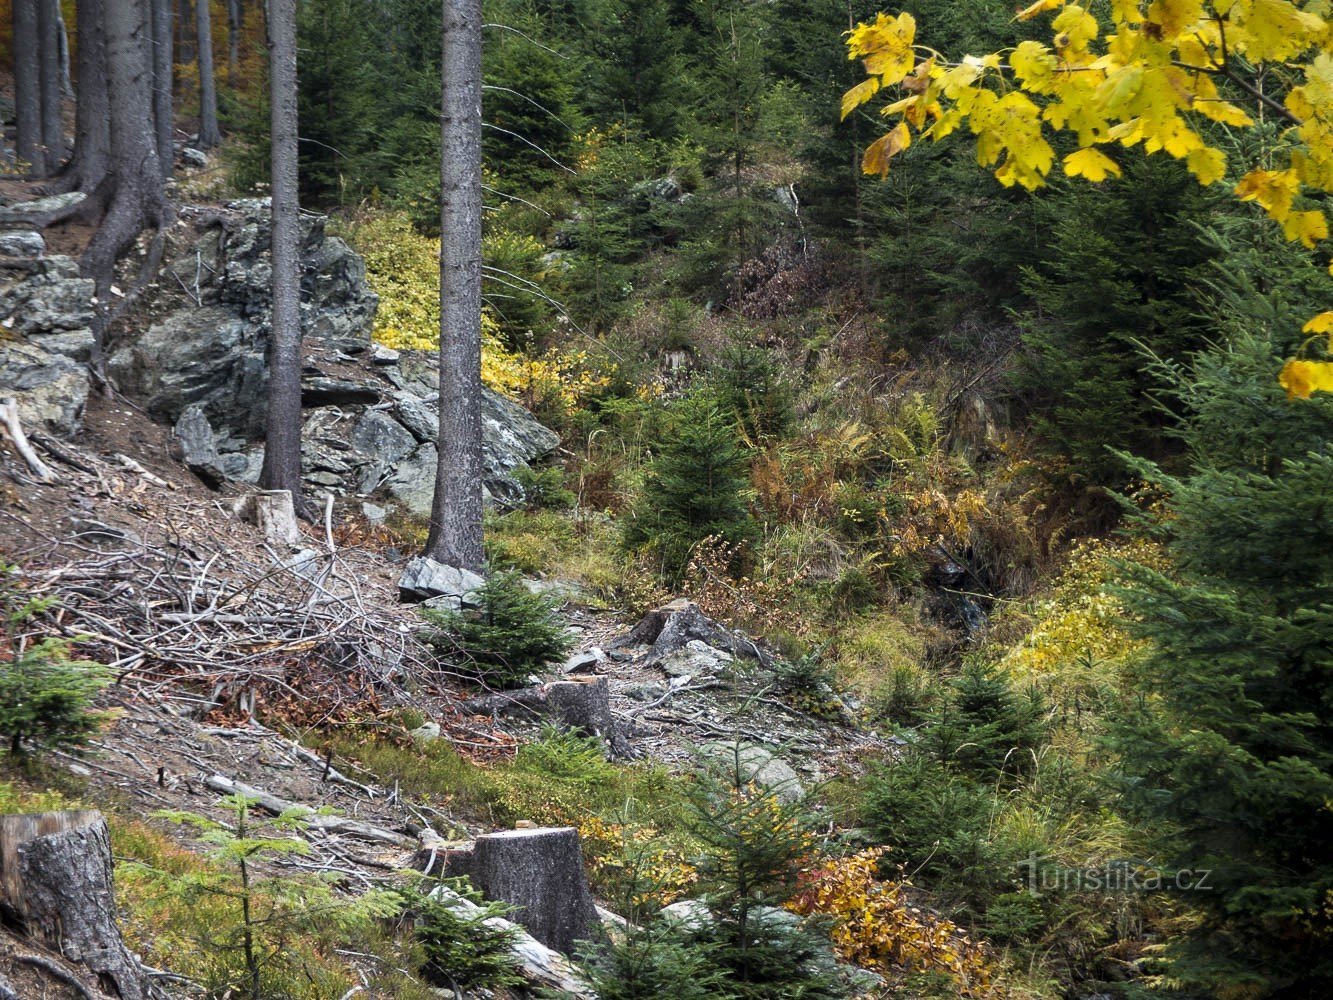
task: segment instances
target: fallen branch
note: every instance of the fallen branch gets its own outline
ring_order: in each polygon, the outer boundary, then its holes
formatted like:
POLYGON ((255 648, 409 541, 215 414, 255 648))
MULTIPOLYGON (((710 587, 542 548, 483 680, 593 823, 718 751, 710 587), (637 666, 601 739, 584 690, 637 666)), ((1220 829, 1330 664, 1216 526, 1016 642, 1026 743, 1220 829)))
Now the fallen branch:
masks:
MULTIPOLYGON (((387 844, 414 852, 421 844, 418 839, 356 820, 336 816, 322 815, 299 803, 281 798, 256 787, 230 779, 220 774, 214 774, 205 779, 205 786, 214 791, 227 795, 241 795, 251 800, 265 810, 276 815, 293 811, 301 813, 308 828, 330 833, 338 833, 364 840, 387 844)), ((433 832, 423 832, 422 841, 431 839, 433 832)))
POLYGON ((32 448, 21 425, 15 399, 9 398, 0 403, 0 421, 20 457, 24 459, 30 470, 37 479, 46 483, 54 483, 58 477, 40 458, 32 448))

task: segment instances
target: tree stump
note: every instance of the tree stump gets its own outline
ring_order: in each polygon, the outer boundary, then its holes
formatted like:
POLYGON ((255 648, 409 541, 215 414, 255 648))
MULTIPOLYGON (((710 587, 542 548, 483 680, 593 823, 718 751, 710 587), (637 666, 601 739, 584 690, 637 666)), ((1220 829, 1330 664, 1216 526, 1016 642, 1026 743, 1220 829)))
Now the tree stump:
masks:
POLYGON ((455 852, 448 860, 448 871, 454 875, 466 875, 486 898, 503 901, 519 908, 512 918, 545 946, 570 954, 578 941, 590 940, 596 932, 598 917, 585 874, 578 832, 573 827, 526 829, 500 832, 479 837, 471 852, 455 852))
POLYGON ((634 755, 623 728, 617 722, 611 710, 609 685, 606 677, 577 675, 531 688, 514 691, 499 691, 465 700, 457 706, 466 714, 494 715, 499 714, 547 718, 563 728, 585 736, 601 739, 607 744, 613 757, 630 757, 634 755))
POLYGON ((238 499, 234 506, 235 513, 242 520, 257 527, 270 542, 292 545, 299 544, 304 540, 296 517, 292 493, 288 490, 272 490, 247 494, 238 499))
POLYGON ((139 961, 127 950, 115 921, 116 908, 112 889, 112 862, 107 826, 98 811, 70 811, 0 817, 0 919, 28 937, 92 971, 104 993, 122 1000, 145 1000, 152 995, 139 961))

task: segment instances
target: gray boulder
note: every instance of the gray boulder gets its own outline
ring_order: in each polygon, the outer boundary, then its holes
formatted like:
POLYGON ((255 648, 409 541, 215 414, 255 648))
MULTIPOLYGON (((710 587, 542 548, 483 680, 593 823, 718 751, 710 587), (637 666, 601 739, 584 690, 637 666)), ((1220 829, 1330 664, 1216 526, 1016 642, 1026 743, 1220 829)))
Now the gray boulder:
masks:
POLYGON ((70 192, 27 201, 16 202, 8 205, 0 206, 0 223, 7 223, 53 215, 61 212, 84 201, 88 195, 82 192, 70 192))
POLYGON ((453 598, 468 602, 472 594, 484 584, 484 579, 476 573, 464 568, 447 566, 425 556, 412 559, 399 579, 400 598, 406 602, 415 602, 440 597, 453 598))
MULTIPOLYGON (((439 363, 432 352, 397 352, 371 344, 370 335, 378 299, 366 284, 364 262, 342 240, 325 235, 323 216, 302 215, 302 324, 303 479, 314 489, 337 494, 383 492, 420 517, 430 513, 437 459, 439 363)), ((255 456, 265 431, 270 300, 269 201, 242 199, 218 211, 182 210, 201 219, 205 231, 170 265, 146 311, 158 320, 111 356, 107 368, 119 387, 159 420, 175 425, 188 408, 198 406, 211 427, 217 458, 205 455, 198 465, 227 479, 253 480, 258 470, 255 456)), ((513 503, 523 498, 514 471, 555 449, 559 438, 518 405, 486 390, 483 394, 483 483, 487 502, 513 503)))
POLYGON ((689 640, 683 647, 668 654, 658 662, 658 666, 670 677, 690 677, 715 675, 733 661, 733 656, 725 651, 717 649, 700 640, 689 640))
POLYGON ((803 797, 804 791, 799 777, 791 766, 765 747, 758 744, 741 741, 723 741, 703 745, 699 750, 702 756, 729 777, 734 768, 743 782, 752 782, 770 791, 782 801, 795 802, 803 797))
POLYGON ((92 347, 93 281, 80 277, 77 263, 67 256, 56 255, 37 260, 34 266, 9 283, 0 282, 0 397, 14 397, 21 420, 31 429, 43 429, 68 437, 79 430, 88 394, 86 364, 92 347))
POLYGON ((185 464, 211 486, 218 487, 226 478, 217 449, 213 429, 202 407, 196 404, 185 409, 175 424, 173 433, 180 444, 185 464))
POLYGON ((13 231, 0 232, 0 255, 5 256, 25 258, 36 258, 42 256, 45 251, 45 242, 41 233, 30 230, 17 230, 13 231))

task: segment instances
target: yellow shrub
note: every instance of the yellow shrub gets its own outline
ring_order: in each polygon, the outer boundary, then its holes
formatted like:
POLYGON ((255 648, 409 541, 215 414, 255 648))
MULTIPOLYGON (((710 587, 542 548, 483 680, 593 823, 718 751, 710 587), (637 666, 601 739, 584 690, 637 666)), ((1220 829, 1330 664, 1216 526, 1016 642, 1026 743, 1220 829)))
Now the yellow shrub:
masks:
MULTIPOLYGON (((376 341, 394 349, 431 350, 438 349, 440 316, 439 285, 439 240, 418 234, 404 212, 373 215, 355 225, 350 236, 365 260, 368 282, 381 299, 372 336, 376 341)), ((492 389, 530 404, 558 405, 565 413, 578 407, 587 397, 609 383, 611 370, 595 371, 585 352, 552 350, 536 359, 505 349, 497 322, 489 309, 482 310, 482 379, 492 389)), ((508 250, 530 252, 541 247, 529 237, 504 237, 508 250)))
POLYGON ((883 848, 871 848, 844 859, 832 861, 804 874, 802 889, 787 906, 801 915, 822 914, 833 917, 831 936, 837 953, 847 962, 887 974, 943 972, 954 978, 961 996, 978 998, 1005 997, 1005 991, 994 982, 994 971, 982 945, 969 939, 955 924, 910 904, 904 883, 880 882, 876 876, 883 848))
POLYGON ((1141 649, 1142 642, 1133 638, 1124 627, 1126 611, 1110 590, 1116 576, 1115 560, 1134 560, 1165 569, 1166 563, 1160 548, 1149 542, 1114 543, 1094 541, 1079 545, 1058 580, 1050 597, 1036 605, 1035 623, 1030 632, 1005 655, 1001 665, 1015 677, 1033 679, 1050 678, 1058 682, 1063 675, 1084 665, 1117 663, 1141 649))

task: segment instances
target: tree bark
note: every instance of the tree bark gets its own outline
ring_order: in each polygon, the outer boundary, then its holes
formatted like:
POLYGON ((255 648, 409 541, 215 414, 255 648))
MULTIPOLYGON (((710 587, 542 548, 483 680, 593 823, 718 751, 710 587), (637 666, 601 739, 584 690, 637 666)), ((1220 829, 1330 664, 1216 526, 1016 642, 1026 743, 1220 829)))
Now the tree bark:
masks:
POLYGON ((164 179, 171 179, 174 165, 173 50, 172 0, 148 0, 151 8, 152 56, 152 101, 155 141, 159 166, 164 179))
POLYGON ((61 954, 66 960, 81 964, 96 977, 103 993, 127 1000, 144 1000, 154 994, 141 966, 125 946, 115 921, 116 908, 112 888, 112 859, 106 823, 96 810, 0 816, 0 912, 22 927, 27 937, 61 954))
POLYGON ((481 0, 445 0, 442 71, 441 278, 440 389, 438 452, 439 459, 425 555, 443 564, 475 570, 482 567, 482 456, 480 354, 481 290, 481 0))
POLYGON ((290 490, 297 513, 309 517, 310 511, 303 501, 301 476, 300 291, 296 13, 296 0, 270 0, 268 15, 271 106, 272 306, 268 366, 269 373, 266 442, 260 485, 265 490, 290 490))
POLYGON ((59 51, 58 56, 61 96, 72 101, 76 96, 74 91, 71 73, 72 68, 68 29, 63 14, 63 8, 58 0, 55 7, 57 20, 59 51))
POLYGON ((100 375, 106 327, 110 317, 111 288, 117 259, 148 226, 159 230, 155 247, 159 252, 164 231, 174 214, 166 198, 154 140, 151 85, 151 39, 147 0, 114 0, 101 8, 104 32, 110 145, 110 162, 106 182, 108 208, 81 261, 81 272, 95 280, 98 310, 94 320, 93 370, 100 375))
POLYGON ((42 0, 13 0, 12 18, 16 100, 16 151, 19 160, 27 164, 31 175, 40 176, 45 175, 46 161, 42 146, 41 123, 41 98, 37 6, 42 0))
POLYGON ((210 3, 206 0, 200 0, 196 5, 197 64, 200 84, 200 119, 198 139, 198 148, 206 150, 216 147, 221 141, 217 118, 217 101, 213 62, 210 3))
MULTIPOLYGON (((186 64, 195 61, 196 54, 190 32, 195 20, 194 10, 190 0, 179 0, 179 9, 176 15, 176 21, 179 34, 177 49, 181 63, 186 64)), ((174 0, 166 0, 169 6, 174 0)))
POLYGON ((60 60, 60 16, 58 6, 59 0, 38 0, 38 37, 39 85, 41 104, 41 127, 42 143, 45 148, 45 166, 41 176, 50 176, 59 169, 66 154, 62 115, 60 60))

